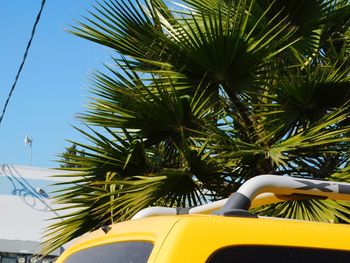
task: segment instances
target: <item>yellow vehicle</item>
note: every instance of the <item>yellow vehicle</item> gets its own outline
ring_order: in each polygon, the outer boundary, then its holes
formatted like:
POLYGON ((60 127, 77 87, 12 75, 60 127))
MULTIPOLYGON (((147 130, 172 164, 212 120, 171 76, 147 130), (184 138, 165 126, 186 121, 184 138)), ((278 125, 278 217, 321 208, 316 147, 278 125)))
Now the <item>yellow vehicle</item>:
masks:
POLYGON ((297 198, 328 198, 346 200, 350 200, 350 184, 294 178, 281 176, 263 175, 249 180, 237 191, 230 198, 209 204, 188 209, 155 207, 144 209, 134 216, 132 220, 116 224, 88 234, 81 238, 58 258, 57 263, 105 263, 109 262, 132 263, 205 263, 258 262, 280 262, 285 263, 308 262, 350 262, 350 226, 343 224, 331 224, 272 218, 259 218, 255 215, 248 212, 248 208, 297 198))

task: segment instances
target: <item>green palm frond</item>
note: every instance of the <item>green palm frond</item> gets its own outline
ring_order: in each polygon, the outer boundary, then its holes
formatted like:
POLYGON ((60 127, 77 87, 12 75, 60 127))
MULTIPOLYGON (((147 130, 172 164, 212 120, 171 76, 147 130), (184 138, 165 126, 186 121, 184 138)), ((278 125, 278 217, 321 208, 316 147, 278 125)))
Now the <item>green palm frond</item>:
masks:
MULTIPOLYGON (((274 17, 269 20, 269 26, 264 29, 257 30, 261 20, 257 20, 253 26, 248 27, 250 16, 251 6, 244 1, 239 1, 231 6, 227 14, 221 13, 209 15, 203 13, 184 17, 177 23, 173 23, 172 18, 161 16, 161 15, 148 17, 141 7, 119 12, 123 8, 127 9, 127 4, 122 1, 114 4, 118 7, 110 7, 114 15, 109 14, 110 10, 105 7, 101 7, 97 10, 101 16, 96 18, 99 23, 87 18, 91 25, 81 24, 73 33, 99 43, 107 45, 121 53, 134 59, 133 64, 138 61, 138 70, 148 70, 155 67, 170 65, 177 71, 181 72, 190 82, 197 81, 197 84, 205 78, 210 82, 218 82, 224 85, 235 79, 236 85, 247 82, 238 78, 251 78, 252 73, 260 72, 259 66, 264 63, 265 59, 270 58, 294 43, 297 39, 293 37, 293 29, 279 21, 274 17), (155 25, 160 16, 161 30, 155 25), (247 69, 241 65, 249 66, 247 69), (232 71, 236 73, 232 77, 232 71)), ((144 7, 148 13, 155 13, 154 8, 149 6, 144 7)))
POLYGON ((54 192, 54 201, 62 206, 57 212, 65 214, 57 219, 61 220, 48 228, 46 235, 45 250, 55 249, 56 244, 62 244, 82 234, 88 228, 92 230, 110 223, 128 219, 138 211, 151 205, 176 206, 189 206, 202 204, 206 199, 194 175, 186 166, 188 162, 182 159, 173 160, 168 156, 154 155, 155 149, 146 149, 142 141, 133 138, 127 131, 118 133, 107 128, 105 135, 100 132, 90 130, 90 133, 80 130, 79 131, 96 146, 92 146, 76 143, 78 147, 84 150, 84 155, 70 155, 70 162, 78 165, 70 169, 76 173, 62 175, 70 180, 57 184, 61 189, 54 192), (162 158, 162 160, 155 160, 155 158, 162 158))
POLYGON ((307 121, 316 121, 330 110, 340 106, 349 100, 350 96, 348 87, 350 86, 349 68, 344 69, 342 65, 310 65, 310 64, 301 70, 292 69, 285 78, 281 78, 276 85, 278 95, 276 100, 283 108, 285 117, 281 116, 285 123, 291 123, 304 120, 307 121))
MULTIPOLYGON (((204 96, 206 90, 201 91, 201 86, 197 87, 197 91, 193 96, 181 95, 181 90, 177 92, 177 86, 172 84, 172 82, 167 83, 161 82, 159 84, 156 78, 152 78, 152 84, 146 86, 145 81, 135 76, 128 76, 134 79, 123 77, 121 72, 113 71, 113 74, 118 78, 112 78, 101 73, 97 75, 94 82, 96 89, 92 92, 98 96, 88 107, 88 111, 80 117, 89 124, 128 129, 132 129, 137 137, 146 139, 148 145, 160 142, 166 140, 171 140, 177 144, 181 142, 184 133, 191 133, 191 130, 198 130, 205 119, 216 118, 210 113, 209 109, 215 106, 211 103, 210 99, 204 96)), ((128 72, 124 67, 123 71, 126 75, 128 72)))
POLYGON ((350 223, 350 204, 346 202, 330 200, 303 200, 299 201, 291 201, 269 205, 261 208, 251 210, 261 216, 269 216, 287 218, 303 220, 323 222, 332 223, 336 223, 343 222, 350 223))

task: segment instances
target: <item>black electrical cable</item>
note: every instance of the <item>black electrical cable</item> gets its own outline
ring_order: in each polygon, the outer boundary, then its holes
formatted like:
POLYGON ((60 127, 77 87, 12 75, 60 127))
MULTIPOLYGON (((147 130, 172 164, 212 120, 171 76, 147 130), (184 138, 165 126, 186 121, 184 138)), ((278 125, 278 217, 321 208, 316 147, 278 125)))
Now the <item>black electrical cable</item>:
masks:
POLYGON ((12 94, 15 88, 21 72, 27 57, 29 49, 31 45, 36 29, 36 28, 41 16, 46 0, 42 0, 41 6, 38 14, 35 21, 34 25, 32 29, 31 36, 28 42, 22 61, 16 75, 15 79, 8 96, 3 108, 2 113, 0 119, 0 126, 6 112, 8 104, 12 96, 12 94))

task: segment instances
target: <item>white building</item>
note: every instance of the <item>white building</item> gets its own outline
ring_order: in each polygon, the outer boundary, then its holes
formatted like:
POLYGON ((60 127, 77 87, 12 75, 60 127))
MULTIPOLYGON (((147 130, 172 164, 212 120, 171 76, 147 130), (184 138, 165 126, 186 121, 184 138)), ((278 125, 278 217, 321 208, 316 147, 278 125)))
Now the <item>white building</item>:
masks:
POLYGON ((58 215, 53 209, 53 205, 50 201, 49 196, 54 189, 51 185, 63 179, 53 178, 52 175, 62 174, 65 172, 50 169, 3 164, 0 167, 0 263, 30 263, 35 262, 42 263, 49 262, 63 252, 63 248, 53 252, 44 259, 38 261, 33 257, 39 250, 40 243, 41 243, 44 230, 48 225, 52 224, 52 221, 46 221, 58 215))

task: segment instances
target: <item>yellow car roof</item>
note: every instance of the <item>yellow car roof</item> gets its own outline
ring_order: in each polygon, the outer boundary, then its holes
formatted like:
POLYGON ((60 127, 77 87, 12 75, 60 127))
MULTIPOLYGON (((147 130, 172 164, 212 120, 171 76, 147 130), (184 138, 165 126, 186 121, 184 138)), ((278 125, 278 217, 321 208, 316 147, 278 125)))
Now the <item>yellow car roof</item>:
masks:
POLYGON ((62 262, 70 255, 78 251, 92 247, 118 242, 135 241, 141 241, 152 242, 154 246, 149 262, 167 262, 200 262, 204 262, 215 251, 227 246, 240 245, 284 246, 295 247, 302 247, 345 250, 350 250, 350 226, 343 224, 333 224, 314 222, 267 218, 246 218, 209 215, 178 215, 176 216, 160 216, 128 221, 112 225, 107 233, 100 229, 86 235, 80 239, 68 249, 64 253, 57 262, 62 262))

